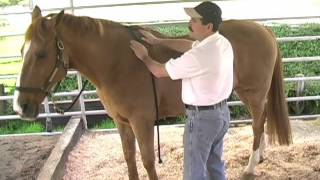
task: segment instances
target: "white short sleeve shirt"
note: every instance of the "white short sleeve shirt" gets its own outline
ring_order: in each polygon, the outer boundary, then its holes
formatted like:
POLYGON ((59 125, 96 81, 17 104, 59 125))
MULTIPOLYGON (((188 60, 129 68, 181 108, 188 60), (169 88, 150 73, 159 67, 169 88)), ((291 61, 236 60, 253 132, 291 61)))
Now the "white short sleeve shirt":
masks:
POLYGON ((202 106, 215 104, 229 97, 232 91, 233 81, 233 51, 230 42, 223 36, 217 32, 208 37, 200 42, 199 41, 195 41, 191 50, 184 53, 181 57, 174 59, 170 59, 165 65, 167 71, 171 79, 175 80, 178 79, 182 79, 182 99, 185 104, 202 106))

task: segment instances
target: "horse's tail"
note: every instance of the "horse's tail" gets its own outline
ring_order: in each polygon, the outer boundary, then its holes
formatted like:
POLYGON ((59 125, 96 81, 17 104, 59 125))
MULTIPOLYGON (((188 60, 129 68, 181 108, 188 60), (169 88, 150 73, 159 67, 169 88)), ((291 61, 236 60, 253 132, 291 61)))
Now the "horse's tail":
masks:
MULTIPOLYGON (((287 104, 284 93, 284 88, 282 70, 282 61, 281 54, 278 44, 277 46, 277 57, 276 62, 274 68, 271 85, 269 90, 266 113, 267 117, 267 132, 269 136, 269 140, 271 144, 274 144, 277 139, 280 145, 289 145, 292 141, 291 127, 288 115, 288 111, 287 104)), ((268 29, 269 32, 275 37, 272 31, 268 29)))

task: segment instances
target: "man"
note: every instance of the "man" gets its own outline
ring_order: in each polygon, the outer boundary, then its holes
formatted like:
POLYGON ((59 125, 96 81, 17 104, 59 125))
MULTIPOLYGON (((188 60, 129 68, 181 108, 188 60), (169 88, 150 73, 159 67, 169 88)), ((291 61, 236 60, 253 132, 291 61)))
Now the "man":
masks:
POLYGON ((223 146, 223 138, 229 126, 230 115, 226 100, 231 93, 233 82, 233 53, 231 45, 228 40, 218 33, 219 26, 222 21, 221 14, 221 10, 216 4, 209 2, 203 2, 194 8, 185 8, 185 12, 192 18, 189 22, 190 36, 197 41, 193 41, 181 39, 160 39, 145 31, 140 31, 144 35, 143 40, 151 44, 160 44, 184 53, 181 57, 174 59, 170 59, 167 63, 163 64, 157 62, 150 57, 147 50, 143 45, 136 41, 132 41, 130 46, 136 55, 156 77, 169 77, 174 80, 178 79, 182 79, 182 100, 186 105, 187 119, 184 134, 184 180, 202 180, 206 179, 215 180, 226 179, 224 162, 222 158, 223 146))

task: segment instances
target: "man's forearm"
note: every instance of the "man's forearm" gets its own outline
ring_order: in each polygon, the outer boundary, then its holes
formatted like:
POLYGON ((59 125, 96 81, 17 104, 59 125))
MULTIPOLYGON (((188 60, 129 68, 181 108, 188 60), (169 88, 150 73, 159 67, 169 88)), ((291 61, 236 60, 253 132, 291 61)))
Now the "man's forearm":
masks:
POLYGON ((185 39, 161 39, 159 42, 159 44, 163 45, 175 50, 183 53, 191 49, 193 41, 185 39))
POLYGON ((151 57, 147 56, 142 59, 142 60, 145 64, 151 73, 158 78, 163 77, 168 77, 169 75, 165 68, 165 64, 162 64, 152 59, 151 57))

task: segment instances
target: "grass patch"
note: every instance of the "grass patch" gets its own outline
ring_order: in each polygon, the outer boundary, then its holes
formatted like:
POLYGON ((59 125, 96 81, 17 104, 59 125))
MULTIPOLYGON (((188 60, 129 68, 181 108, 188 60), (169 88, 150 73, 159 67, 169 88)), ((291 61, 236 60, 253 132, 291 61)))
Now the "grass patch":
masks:
MULTIPOLYGON (((18 59, 13 59, 13 61, 6 61, 4 62, 0 61, 0 76, 3 75, 17 74, 20 73, 22 66, 22 61, 18 59)), ((5 92, 9 94, 8 95, 12 94, 13 90, 12 86, 13 87, 14 87, 16 82, 16 79, 0 79, 0 84, 3 84, 5 87, 5 92)))
POLYGON ((189 34, 188 25, 186 24, 184 25, 157 25, 149 27, 167 36, 174 37, 184 36, 189 34))
POLYGON ((113 120, 109 118, 107 119, 106 119, 102 121, 101 122, 101 123, 95 125, 92 129, 111 129, 116 128, 116 126, 113 120))
POLYGON ((271 26, 271 29, 276 33, 277 37, 283 37, 300 36, 304 36, 309 35, 307 36, 314 35, 319 35, 320 33, 320 24, 312 23, 306 23, 308 24, 297 25, 293 26, 284 24, 271 26))
POLYGON ((29 0, 0 0, 0 7, 10 6, 15 5, 29 5, 29 0))
POLYGON ((63 132, 65 127, 66 126, 60 126, 53 128, 53 132, 63 132))
POLYGON ((0 65, 0 75, 17 74, 21 71, 22 65, 22 61, 18 59, 14 59, 13 61, 9 62, 10 61, 5 62, 1 62, 0 65))
POLYGON ((29 122, 18 120, 10 120, 12 121, 3 122, 1 123, 0 128, 0 135, 7 134, 14 134, 29 133, 45 132, 45 127, 39 122, 29 122))
POLYGON ((24 41, 24 37, 22 36, 12 36, 10 37, 5 37, 1 39, 0 44, 0 52, 1 56, 5 56, 20 55, 21 53, 20 51, 24 41))
POLYGON ((181 115, 177 117, 169 117, 164 119, 160 119, 159 121, 159 125, 166 125, 181 124, 185 124, 186 118, 188 118, 184 115, 181 115))
MULTIPOLYGON (((320 35, 320 24, 312 23, 307 23, 305 24, 297 25, 277 24, 273 24, 267 27, 271 28, 278 38, 279 37, 302 36, 305 36, 320 35)), ((164 34, 168 36, 172 36, 174 37, 188 35, 189 33, 188 26, 187 24, 184 24, 180 25, 160 25, 150 26, 151 28, 164 34)))

